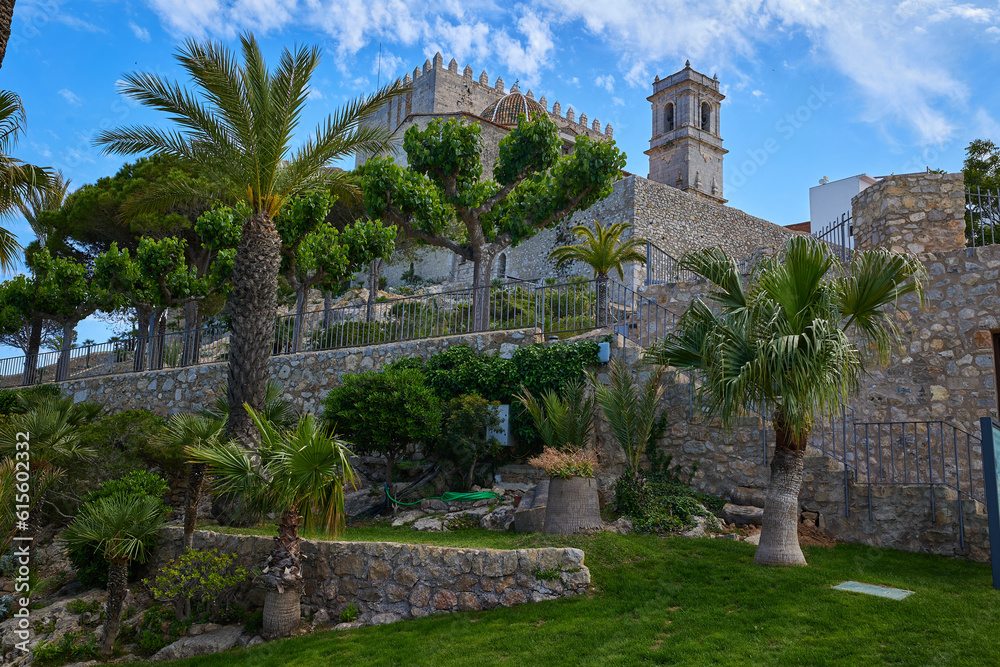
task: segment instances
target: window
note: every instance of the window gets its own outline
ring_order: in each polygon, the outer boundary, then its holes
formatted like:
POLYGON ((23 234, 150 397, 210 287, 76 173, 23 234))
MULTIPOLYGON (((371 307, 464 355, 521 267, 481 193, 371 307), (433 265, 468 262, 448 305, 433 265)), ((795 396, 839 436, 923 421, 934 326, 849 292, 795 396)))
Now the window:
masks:
POLYGON ((673 103, 667 103, 664 112, 664 124, 665 132, 669 132, 675 130, 675 108, 673 103))
POLYGON ((711 107, 708 102, 702 102, 701 107, 701 130, 710 132, 712 131, 711 122, 711 107))

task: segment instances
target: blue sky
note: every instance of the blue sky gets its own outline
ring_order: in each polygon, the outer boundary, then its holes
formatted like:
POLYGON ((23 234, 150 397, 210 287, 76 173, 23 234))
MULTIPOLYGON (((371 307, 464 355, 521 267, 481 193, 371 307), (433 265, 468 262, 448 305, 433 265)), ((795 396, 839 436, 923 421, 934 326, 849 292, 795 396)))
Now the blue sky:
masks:
MULTIPOLYGON (((126 123, 163 121, 118 95, 115 83, 126 70, 152 71, 174 78, 181 76, 172 54, 185 37, 220 39, 234 45, 239 31, 254 30, 274 60, 284 44, 320 44, 324 53, 307 110, 307 129, 345 101, 375 88, 381 43, 382 80, 400 77, 440 50, 446 63, 454 56, 460 64, 520 86, 613 126, 618 146, 628 154, 627 170, 646 176, 652 79, 681 69, 687 58, 699 72, 718 75, 727 98, 720 117, 725 148, 725 193, 730 205, 782 225, 808 220, 808 191, 824 174, 834 180, 863 172, 873 175, 918 171, 928 167, 959 171, 967 143, 974 138, 1000 139, 1000 3, 968 3, 945 0, 907 0, 903 2, 703 0, 546 0, 529 4, 447 0, 430 3, 395 0, 102 0, 18 0, 0 86, 20 93, 28 113, 28 130, 15 155, 23 160, 60 169, 78 186, 115 172, 124 159, 100 154, 90 141, 101 128, 126 123)), ((7 221, 25 243, 32 238, 23 220, 7 221)), ((102 338, 103 328, 84 325, 79 338, 102 338)))

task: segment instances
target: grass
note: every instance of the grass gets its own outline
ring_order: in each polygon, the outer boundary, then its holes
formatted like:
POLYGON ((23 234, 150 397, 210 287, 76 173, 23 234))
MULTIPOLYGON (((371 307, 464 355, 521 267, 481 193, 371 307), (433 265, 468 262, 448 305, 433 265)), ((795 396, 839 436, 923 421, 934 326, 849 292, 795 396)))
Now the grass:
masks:
POLYGON ((806 549, 810 567, 787 569, 763 568, 752 565, 753 546, 730 541, 604 534, 566 538, 488 532, 481 530, 415 534, 412 530, 371 527, 349 529, 346 539, 390 541, 501 548, 566 545, 584 548, 595 588, 590 596, 481 612, 442 615, 343 632, 322 632, 230 653, 193 659, 176 664, 203 667, 229 665, 299 667, 331 663, 365 665, 608 665, 676 664, 693 665, 976 665, 995 664, 1000 650, 1000 592, 992 591, 989 566, 939 557, 852 545, 806 549), (831 590, 831 586, 849 579, 910 589, 917 594, 897 601, 831 590))

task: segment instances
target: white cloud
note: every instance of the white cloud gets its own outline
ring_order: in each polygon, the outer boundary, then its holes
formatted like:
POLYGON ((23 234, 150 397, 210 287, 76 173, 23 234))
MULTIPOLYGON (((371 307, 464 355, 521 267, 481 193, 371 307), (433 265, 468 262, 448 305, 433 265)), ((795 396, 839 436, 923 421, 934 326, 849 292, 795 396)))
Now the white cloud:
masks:
POLYGON ((600 75, 595 78, 595 85, 605 89, 610 93, 614 93, 615 79, 613 75, 608 74, 606 75, 600 75))
POLYGON ((58 91, 58 94, 64 98, 66 102, 73 106, 79 107, 83 104, 83 100, 69 89, 64 88, 58 91))
POLYGON ((131 21, 128 24, 136 38, 143 42, 148 42, 152 39, 149 30, 138 25, 131 21))
POLYGON ((986 29, 985 33, 995 40, 1000 40, 1000 27, 992 26, 986 29))

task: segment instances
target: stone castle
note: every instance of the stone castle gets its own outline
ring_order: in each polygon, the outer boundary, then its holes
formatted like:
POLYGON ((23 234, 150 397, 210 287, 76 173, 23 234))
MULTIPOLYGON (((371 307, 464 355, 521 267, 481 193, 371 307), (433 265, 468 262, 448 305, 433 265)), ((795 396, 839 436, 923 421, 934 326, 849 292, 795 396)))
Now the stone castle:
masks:
MULTIPOLYGON (((720 245, 733 256, 746 257, 780 245, 790 231, 726 205, 723 195, 723 158, 727 151, 722 146, 720 111, 723 98, 717 78, 698 73, 687 62, 683 70, 663 79, 656 77, 649 100, 652 116, 647 179, 625 172, 608 198, 500 255, 493 267, 496 278, 534 280, 557 275, 589 275, 587 266, 569 266, 558 272, 547 257, 553 248, 573 242, 569 229, 578 224, 630 222, 634 236, 650 241, 661 252, 674 258, 699 247, 720 245)), ((545 112, 556 123, 565 154, 571 153, 577 136, 586 136, 597 141, 613 141, 613 128, 569 107, 564 112, 558 100, 550 106, 544 96, 536 100, 532 91, 522 92, 515 82, 508 91, 501 76, 492 85, 485 70, 476 79, 471 65, 461 71, 453 58, 446 68, 440 52, 401 80, 412 90, 389 105, 375 121, 400 137, 411 126, 425 127, 437 119, 458 119, 481 124, 483 178, 491 178, 500 140, 510 131, 521 113, 545 112)), ((391 285, 400 282, 402 274, 410 269, 423 278, 463 282, 471 278, 471 265, 445 249, 423 248, 414 262, 387 266, 384 275, 391 285)), ((639 265, 626 267, 626 282, 635 288, 645 283, 646 269, 639 265)), ((401 165, 407 162, 402 151, 395 158, 401 165)), ((358 155, 357 165, 369 156, 358 155)))

